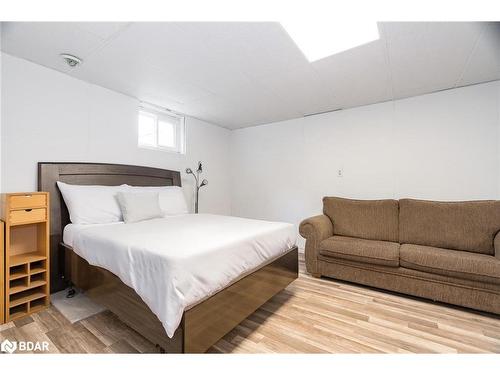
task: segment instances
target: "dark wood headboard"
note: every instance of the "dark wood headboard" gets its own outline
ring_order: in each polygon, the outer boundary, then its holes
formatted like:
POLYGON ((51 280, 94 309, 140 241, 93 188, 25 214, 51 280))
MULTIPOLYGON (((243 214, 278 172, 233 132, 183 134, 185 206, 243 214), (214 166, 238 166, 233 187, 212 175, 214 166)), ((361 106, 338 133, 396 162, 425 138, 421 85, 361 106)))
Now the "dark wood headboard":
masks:
POLYGON ((64 264, 63 256, 64 252, 59 250, 59 245, 62 241, 63 228, 70 222, 68 211, 56 183, 60 181, 70 184, 87 185, 106 185, 110 186, 124 184, 136 186, 181 186, 180 172, 142 166, 123 165, 119 164, 87 163, 47 162, 38 162, 38 190, 50 192, 50 216, 51 226, 50 230, 51 250, 51 288, 53 292, 64 288, 62 264, 64 264))

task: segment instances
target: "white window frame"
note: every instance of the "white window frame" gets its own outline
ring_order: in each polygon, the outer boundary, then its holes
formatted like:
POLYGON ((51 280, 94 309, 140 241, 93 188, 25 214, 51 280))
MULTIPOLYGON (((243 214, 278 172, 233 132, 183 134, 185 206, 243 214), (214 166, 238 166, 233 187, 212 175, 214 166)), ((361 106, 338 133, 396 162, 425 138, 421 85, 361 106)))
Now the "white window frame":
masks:
POLYGON ((137 115, 137 127, 138 131, 137 135, 138 143, 138 147, 141 148, 176 153, 181 154, 185 154, 186 148, 185 116, 169 111, 160 109, 152 108, 146 105, 140 105, 137 115), (162 117, 165 118, 172 117, 178 119, 178 122, 174 128, 175 147, 170 147, 162 146, 158 144, 159 132, 159 127, 158 125, 162 117), (153 117, 155 120, 154 143, 153 145, 141 144, 139 138, 139 116, 141 113, 147 116, 153 117))

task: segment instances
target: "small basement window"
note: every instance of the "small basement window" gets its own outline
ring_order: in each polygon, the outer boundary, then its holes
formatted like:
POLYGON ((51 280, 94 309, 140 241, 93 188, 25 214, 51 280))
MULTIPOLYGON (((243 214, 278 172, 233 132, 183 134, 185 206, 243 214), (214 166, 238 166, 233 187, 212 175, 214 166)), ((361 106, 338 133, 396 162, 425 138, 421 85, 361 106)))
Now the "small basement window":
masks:
POLYGON ((138 146, 140 147, 185 154, 185 117, 165 111, 154 110, 147 108, 141 107, 138 116, 138 146))

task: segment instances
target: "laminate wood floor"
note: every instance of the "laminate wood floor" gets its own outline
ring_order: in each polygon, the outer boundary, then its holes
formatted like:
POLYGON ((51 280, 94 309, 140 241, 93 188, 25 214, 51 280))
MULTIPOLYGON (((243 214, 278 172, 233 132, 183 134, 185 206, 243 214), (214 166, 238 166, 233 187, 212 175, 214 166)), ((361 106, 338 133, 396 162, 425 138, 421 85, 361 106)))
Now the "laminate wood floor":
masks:
MULTIPOLYGON (((304 264, 301 258, 299 278, 282 292, 273 298, 212 347, 210 353, 482 353, 491 352, 500 353, 500 318, 411 298, 333 280, 312 278, 304 270, 304 264)), ((0 326, 0 341, 5 339, 49 342, 49 352, 56 353, 157 353, 155 346, 120 321, 108 310, 73 324, 67 321, 55 308, 51 307, 46 310, 25 318, 0 326)))

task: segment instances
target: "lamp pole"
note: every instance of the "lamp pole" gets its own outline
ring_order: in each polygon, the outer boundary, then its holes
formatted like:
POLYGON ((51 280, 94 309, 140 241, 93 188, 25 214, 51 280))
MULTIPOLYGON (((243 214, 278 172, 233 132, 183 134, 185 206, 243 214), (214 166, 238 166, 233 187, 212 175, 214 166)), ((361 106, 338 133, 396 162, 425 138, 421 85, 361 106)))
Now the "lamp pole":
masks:
POLYGON ((198 167, 195 174, 190 167, 185 170, 187 174, 192 174, 195 179, 195 211, 196 215, 198 213, 199 201, 199 192, 200 188, 207 185, 208 181, 205 179, 203 179, 200 184, 200 174, 203 172, 202 163, 200 160, 198 163, 198 167))

